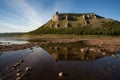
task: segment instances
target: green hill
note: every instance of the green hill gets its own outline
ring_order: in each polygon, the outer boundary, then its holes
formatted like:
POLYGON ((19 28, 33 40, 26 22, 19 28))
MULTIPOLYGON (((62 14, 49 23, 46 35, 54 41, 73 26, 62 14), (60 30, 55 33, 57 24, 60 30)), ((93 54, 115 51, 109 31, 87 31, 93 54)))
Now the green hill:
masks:
POLYGON ((60 13, 56 12, 55 14, 50 21, 49 21, 45 24, 39 28, 33 31, 29 32, 31 34, 79 34, 83 35, 82 34, 94 35, 98 34, 96 35, 120 35, 120 22, 115 20, 109 19, 107 19, 103 17, 93 13, 60 13))

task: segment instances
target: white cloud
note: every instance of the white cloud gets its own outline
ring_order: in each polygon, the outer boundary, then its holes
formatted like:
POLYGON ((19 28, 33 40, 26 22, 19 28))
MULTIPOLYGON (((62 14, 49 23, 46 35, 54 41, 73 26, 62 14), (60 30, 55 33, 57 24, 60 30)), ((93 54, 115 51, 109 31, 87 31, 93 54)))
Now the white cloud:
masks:
POLYGON ((20 11, 21 15, 23 15, 26 20, 29 20, 29 22, 37 25, 41 25, 41 21, 40 23, 41 18, 38 11, 32 6, 26 1, 28 0, 12 0, 12 2, 17 9, 19 13, 20 11))
POLYGON ((50 20, 54 13, 52 12, 61 11, 62 11, 63 7, 65 8, 64 11, 67 8, 64 6, 68 5, 68 3, 64 1, 56 1, 56 3, 53 3, 51 8, 47 9, 46 10, 45 4, 44 6, 42 2, 37 4, 32 4, 31 5, 30 0, 6 0, 6 2, 9 8, 10 7, 16 12, 12 14, 12 13, 8 15, 10 16, 4 16, 4 20, 2 22, 0 19, 0 23, 4 23, 3 22, 5 23, 1 25, 3 26, 3 25, 13 29, 12 32, 18 31, 21 32, 19 31, 24 32, 25 30, 25 32, 34 30, 46 23, 49 19, 50 20), (17 15, 19 16, 16 16, 17 15))
MULTIPOLYGON (((13 13, 12 16, 7 18, 7 16, 4 16, 4 19, 6 20, 0 21, 0 24, 1 22, 0 26, 3 25, 1 26, 6 26, 13 29, 12 31, 14 32, 19 31, 19 32, 22 31, 20 32, 26 31, 30 31, 35 29, 39 27, 45 23, 46 23, 46 21, 50 19, 49 15, 51 14, 49 13, 47 13, 47 11, 43 12, 44 11, 44 7, 40 5, 42 4, 40 2, 39 5, 39 10, 36 9, 38 8, 34 8, 36 7, 32 5, 28 2, 26 1, 28 0, 7 0, 7 4, 15 10, 17 11, 16 15, 18 13, 20 14, 16 17, 15 15, 15 18, 13 13), (13 31, 14 30, 16 31, 13 31)), ((49 9, 48 11, 49 12, 49 9)))

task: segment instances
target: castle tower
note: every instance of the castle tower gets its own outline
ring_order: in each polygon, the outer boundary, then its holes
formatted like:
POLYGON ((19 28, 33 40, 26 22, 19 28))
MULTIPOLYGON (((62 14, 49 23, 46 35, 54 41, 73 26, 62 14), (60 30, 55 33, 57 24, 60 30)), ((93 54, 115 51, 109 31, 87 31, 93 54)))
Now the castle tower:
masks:
POLYGON ((52 21, 58 22, 59 20, 59 13, 58 10, 52 18, 52 21))
POLYGON ((94 15, 94 19, 96 19, 97 18, 95 14, 94 15))
POLYGON ((65 28, 68 28, 68 21, 66 21, 65 26, 65 28))
POLYGON ((87 16, 88 20, 90 17, 89 13, 87 16))
POLYGON ((65 16, 66 21, 68 21, 68 15, 65 16))
POLYGON ((86 19, 84 22, 84 26, 87 26, 88 25, 86 19))
POLYGON ((85 19, 85 15, 82 15, 82 18, 85 19))

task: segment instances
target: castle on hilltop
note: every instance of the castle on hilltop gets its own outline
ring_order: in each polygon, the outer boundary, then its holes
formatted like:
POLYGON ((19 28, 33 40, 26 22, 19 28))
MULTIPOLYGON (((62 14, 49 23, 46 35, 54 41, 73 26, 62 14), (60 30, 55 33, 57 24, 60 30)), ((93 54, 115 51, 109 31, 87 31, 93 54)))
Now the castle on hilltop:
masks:
MULTIPOLYGON (((57 21, 65 19, 66 20, 70 20, 75 18, 75 14, 74 16, 68 16, 71 14, 66 14, 64 17, 63 14, 59 14, 58 10, 52 18, 52 21, 58 22, 57 21)), ((96 20, 96 15, 93 13, 89 13, 85 14, 81 14, 80 17, 81 15, 83 19, 88 19, 95 18, 96 20)))
POLYGON ((60 20, 60 17, 59 12, 56 12, 54 16, 52 17, 52 21, 55 21, 56 22, 60 20))
POLYGON ((48 25, 49 27, 54 28, 63 28, 74 27, 79 25, 80 26, 87 26, 91 25, 91 20, 96 20, 98 18, 103 18, 93 13, 60 13, 57 11, 53 16, 51 21, 52 21, 50 25, 48 25))

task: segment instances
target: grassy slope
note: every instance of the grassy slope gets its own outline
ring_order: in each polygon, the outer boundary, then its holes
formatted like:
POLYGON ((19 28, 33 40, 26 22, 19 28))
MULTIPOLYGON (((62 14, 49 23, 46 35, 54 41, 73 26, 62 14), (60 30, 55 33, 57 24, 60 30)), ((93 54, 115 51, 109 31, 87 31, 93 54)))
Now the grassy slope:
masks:
POLYGON ((96 38, 101 39, 109 39, 116 38, 120 39, 120 36, 110 36, 96 35, 71 35, 73 34, 69 35, 65 35, 55 34, 34 34, 32 35, 26 34, 25 34, 20 37, 33 38, 47 38, 49 39, 53 38, 57 39, 62 38, 66 39, 70 38, 79 39, 88 39, 86 38, 92 39, 96 38))

